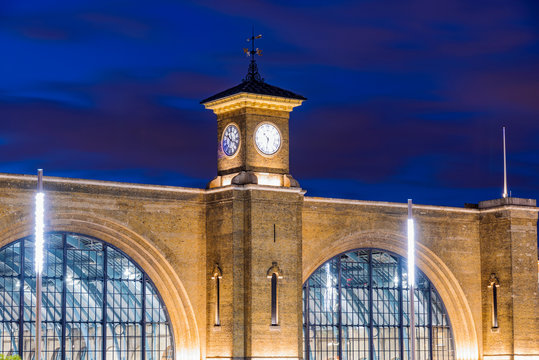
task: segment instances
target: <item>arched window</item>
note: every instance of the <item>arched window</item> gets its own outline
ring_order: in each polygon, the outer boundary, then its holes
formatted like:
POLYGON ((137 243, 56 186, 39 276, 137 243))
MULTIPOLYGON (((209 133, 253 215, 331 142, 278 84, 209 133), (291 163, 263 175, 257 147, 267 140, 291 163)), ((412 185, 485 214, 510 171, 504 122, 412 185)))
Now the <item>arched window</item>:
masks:
POLYGON ((500 286, 499 281, 495 273, 492 273, 490 277, 489 282, 488 288, 492 290, 491 299, 491 321, 492 325, 491 325, 493 329, 497 329, 498 327, 498 297, 497 293, 499 286, 500 286))
POLYGON ((279 326, 279 303, 278 284, 278 280, 283 278, 283 273, 277 264, 277 262, 272 262, 272 266, 268 269, 267 274, 267 278, 271 280, 270 303, 271 323, 270 321, 271 326, 279 326))
MULTIPOLYGON (((119 250, 104 242, 85 236, 69 233, 47 233, 45 240, 45 262, 43 275, 42 342, 42 360, 56 360, 61 358, 81 360, 116 359, 159 360, 163 352, 174 347, 167 311, 152 282, 140 267, 119 250)), ((0 353, 20 353, 23 359, 34 359, 35 315, 35 301, 34 244, 32 236, 14 242, 0 249, 0 353)))
POLYGON ((278 315, 278 277, 276 273, 273 273, 271 277, 271 325, 275 326, 279 324, 278 315))
MULTIPOLYGON (((304 343, 305 359, 327 360, 334 359, 361 360, 409 360, 410 345, 409 300, 407 285, 407 272, 406 259, 390 252, 374 249, 361 249, 336 256, 316 270, 303 286, 304 313, 304 343)), ((454 354, 451 328, 445 308, 435 288, 421 271, 416 269, 415 308, 416 360, 454 360, 454 354)))
POLYGON ((215 264, 213 271, 213 273, 211 279, 215 281, 215 296, 214 319, 214 326, 219 326, 221 325, 220 314, 220 291, 221 287, 220 284, 222 277, 222 272, 218 264, 215 264))

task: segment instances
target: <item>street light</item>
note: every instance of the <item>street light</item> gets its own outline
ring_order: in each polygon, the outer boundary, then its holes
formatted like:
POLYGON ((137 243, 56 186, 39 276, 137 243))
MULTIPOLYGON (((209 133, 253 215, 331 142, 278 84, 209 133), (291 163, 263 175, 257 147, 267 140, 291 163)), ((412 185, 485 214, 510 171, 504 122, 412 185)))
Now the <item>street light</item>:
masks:
POLYGON ((411 360, 415 360, 415 312, 414 295, 415 273, 415 239, 414 220, 412 214, 412 199, 408 199, 408 212, 407 227, 408 249, 408 259, 407 263, 408 267, 408 282, 409 290, 410 312, 410 324, 411 360))
POLYGON ((43 173, 43 169, 38 169, 37 187, 37 191, 35 195, 35 250, 34 254, 35 258, 36 286, 36 326, 35 353, 35 360, 41 360, 41 319, 42 297, 42 276, 44 257, 44 206, 44 200, 45 196, 43 190, 43 180, 42 182, 43 173))

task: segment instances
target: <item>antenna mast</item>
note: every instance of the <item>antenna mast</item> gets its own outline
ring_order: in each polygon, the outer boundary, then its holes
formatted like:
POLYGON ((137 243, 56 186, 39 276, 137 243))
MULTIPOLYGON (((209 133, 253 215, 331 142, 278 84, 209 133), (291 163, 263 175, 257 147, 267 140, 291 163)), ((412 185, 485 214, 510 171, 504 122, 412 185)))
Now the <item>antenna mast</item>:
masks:
POLYGON ((502 193, 503 198, 507 198, 508 194, 507 183, 507 176, 506 157, 506 145, 505 130, 506 130, 505 126, 502 127, 503 131, 503 153, 504 173, 504 186, 503 195, 502 193))

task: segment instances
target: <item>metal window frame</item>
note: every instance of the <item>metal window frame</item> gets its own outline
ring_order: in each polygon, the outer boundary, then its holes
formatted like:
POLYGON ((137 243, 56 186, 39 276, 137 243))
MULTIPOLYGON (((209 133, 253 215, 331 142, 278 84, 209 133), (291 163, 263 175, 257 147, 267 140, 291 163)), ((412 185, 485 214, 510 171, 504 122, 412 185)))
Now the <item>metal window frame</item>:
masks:
MULTIPOLYGON (((404 262, 407 258, 386 249, 372 248, 356 248, 340 253, 329 259, 313 271, 302 287, 304 307, 303 321, 304 335, 304 354, 306 360, 316 359, 317 350, 312 351, 310 344, 311 336, 311 326, 317 327, 311 323, 310 316, 310 278, 331 261, 337 261, 338 315, 338 357, 343 360, 342 315, 342 272, 341 259, 343 255, 358 251, 368 251, 368 322, 369 360, 376 360, 373 335, 374 326, 373 295, 373 262, 372 257, 373 251, 383 252, 397 259, 397 273, 399 277, 397 291, 398 323, 399 345, 397 351, 400 355, 400 359, 404 360, 405 351, 409 353, 410 349, 405 349, 404 342, 405 330, 410 325, 404 325, 404 293, 406 289, 403 285, 404 262)), ((442 358, 455 360, 455 347, 453 329, 450 319, 443 301, 435 287, 425 274, 416 266, 416 279, 423 277, 429 283, 426 289, 427 297, 424 311, 427 317, 425 321, 426 323, 423 327, 428 335, 426 350, 430 360, 434 360, 433 341, 433 326, 432 291, 436 294, 437 300, 441 306, 439 310, 445 315, 449 332, 449 341, 451 346, 442 358)))
MULTIPOLYGON (((107 285, 110 280, 108 276, 108 248, 112 249, 128 260, 142 275, 141 280, 141 315, 139 324, 141 328, 141 336, 134 336, 140 338, 140 344, 141 360, 146 360, 146 327, 147 323, 146 302, 146 294, 147 286, 149 282, 165 316, 165 324, 168 328, 167 332, 170 339, 170 345, 172 352, 172 358, 175 359, 176 352, 174 334, 169 314, 164 302, 154 283, 141 266, 135 262, 132 258, 120 249, 111 244, 92 236, 76 232, 56 231, 45 232, 45 237, 52 235, 61 235, 62 241, 62 272, 61 279, 62 283, 61 290, 61 318, 60 323, 61 329, 60 350, 61 360, 66 360, 66 339, 67 331, 66 327, 67 319, 66 315, 67 303, 67 253, 68 249, 67 236, 79 236, 102 244, 103 260, 103 279, 102 317, 101 321, 102 331, 101 349, 102 359, 106 359, 107 345, 107 328, 111 323, 107 318, 108 305, 107 296, 107 285)), ((31 304, 25 304, 24 293, 26 262, 25 250, 27 239, 33 239, 33 236, 27 236, 11 242, 1 247, 0 251, 18 243, 20 248, 18 256, 20 263, 19 274, 15 276, 20 281, 18 312, 18 343, 18 353, 24 360, 24 355, 33 351, 23 353, 25 340, 24 333, 24 326, 33 323, 32 319, 25 321, 24 312, 25 308, 32 308, 31 304)), ((165 350, 168 357, 168 345, 165 350)), ((77 323, 84 323, 83 320, 77 323)))

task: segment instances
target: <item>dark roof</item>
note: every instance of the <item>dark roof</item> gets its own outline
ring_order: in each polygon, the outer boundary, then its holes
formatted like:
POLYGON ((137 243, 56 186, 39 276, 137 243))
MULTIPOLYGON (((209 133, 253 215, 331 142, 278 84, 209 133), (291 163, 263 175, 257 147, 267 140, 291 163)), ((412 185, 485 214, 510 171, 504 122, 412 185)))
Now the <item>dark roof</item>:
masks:
POLYGON ((205 99, 200 103, 203 104, 215 100, 243 92, 257 94, 288 98, 302 100, 306 100, 306 98, 300 95, 294 93, 266 83, 262 81, 258 81, 253 79, 244 81, 236 86, 205 99))

